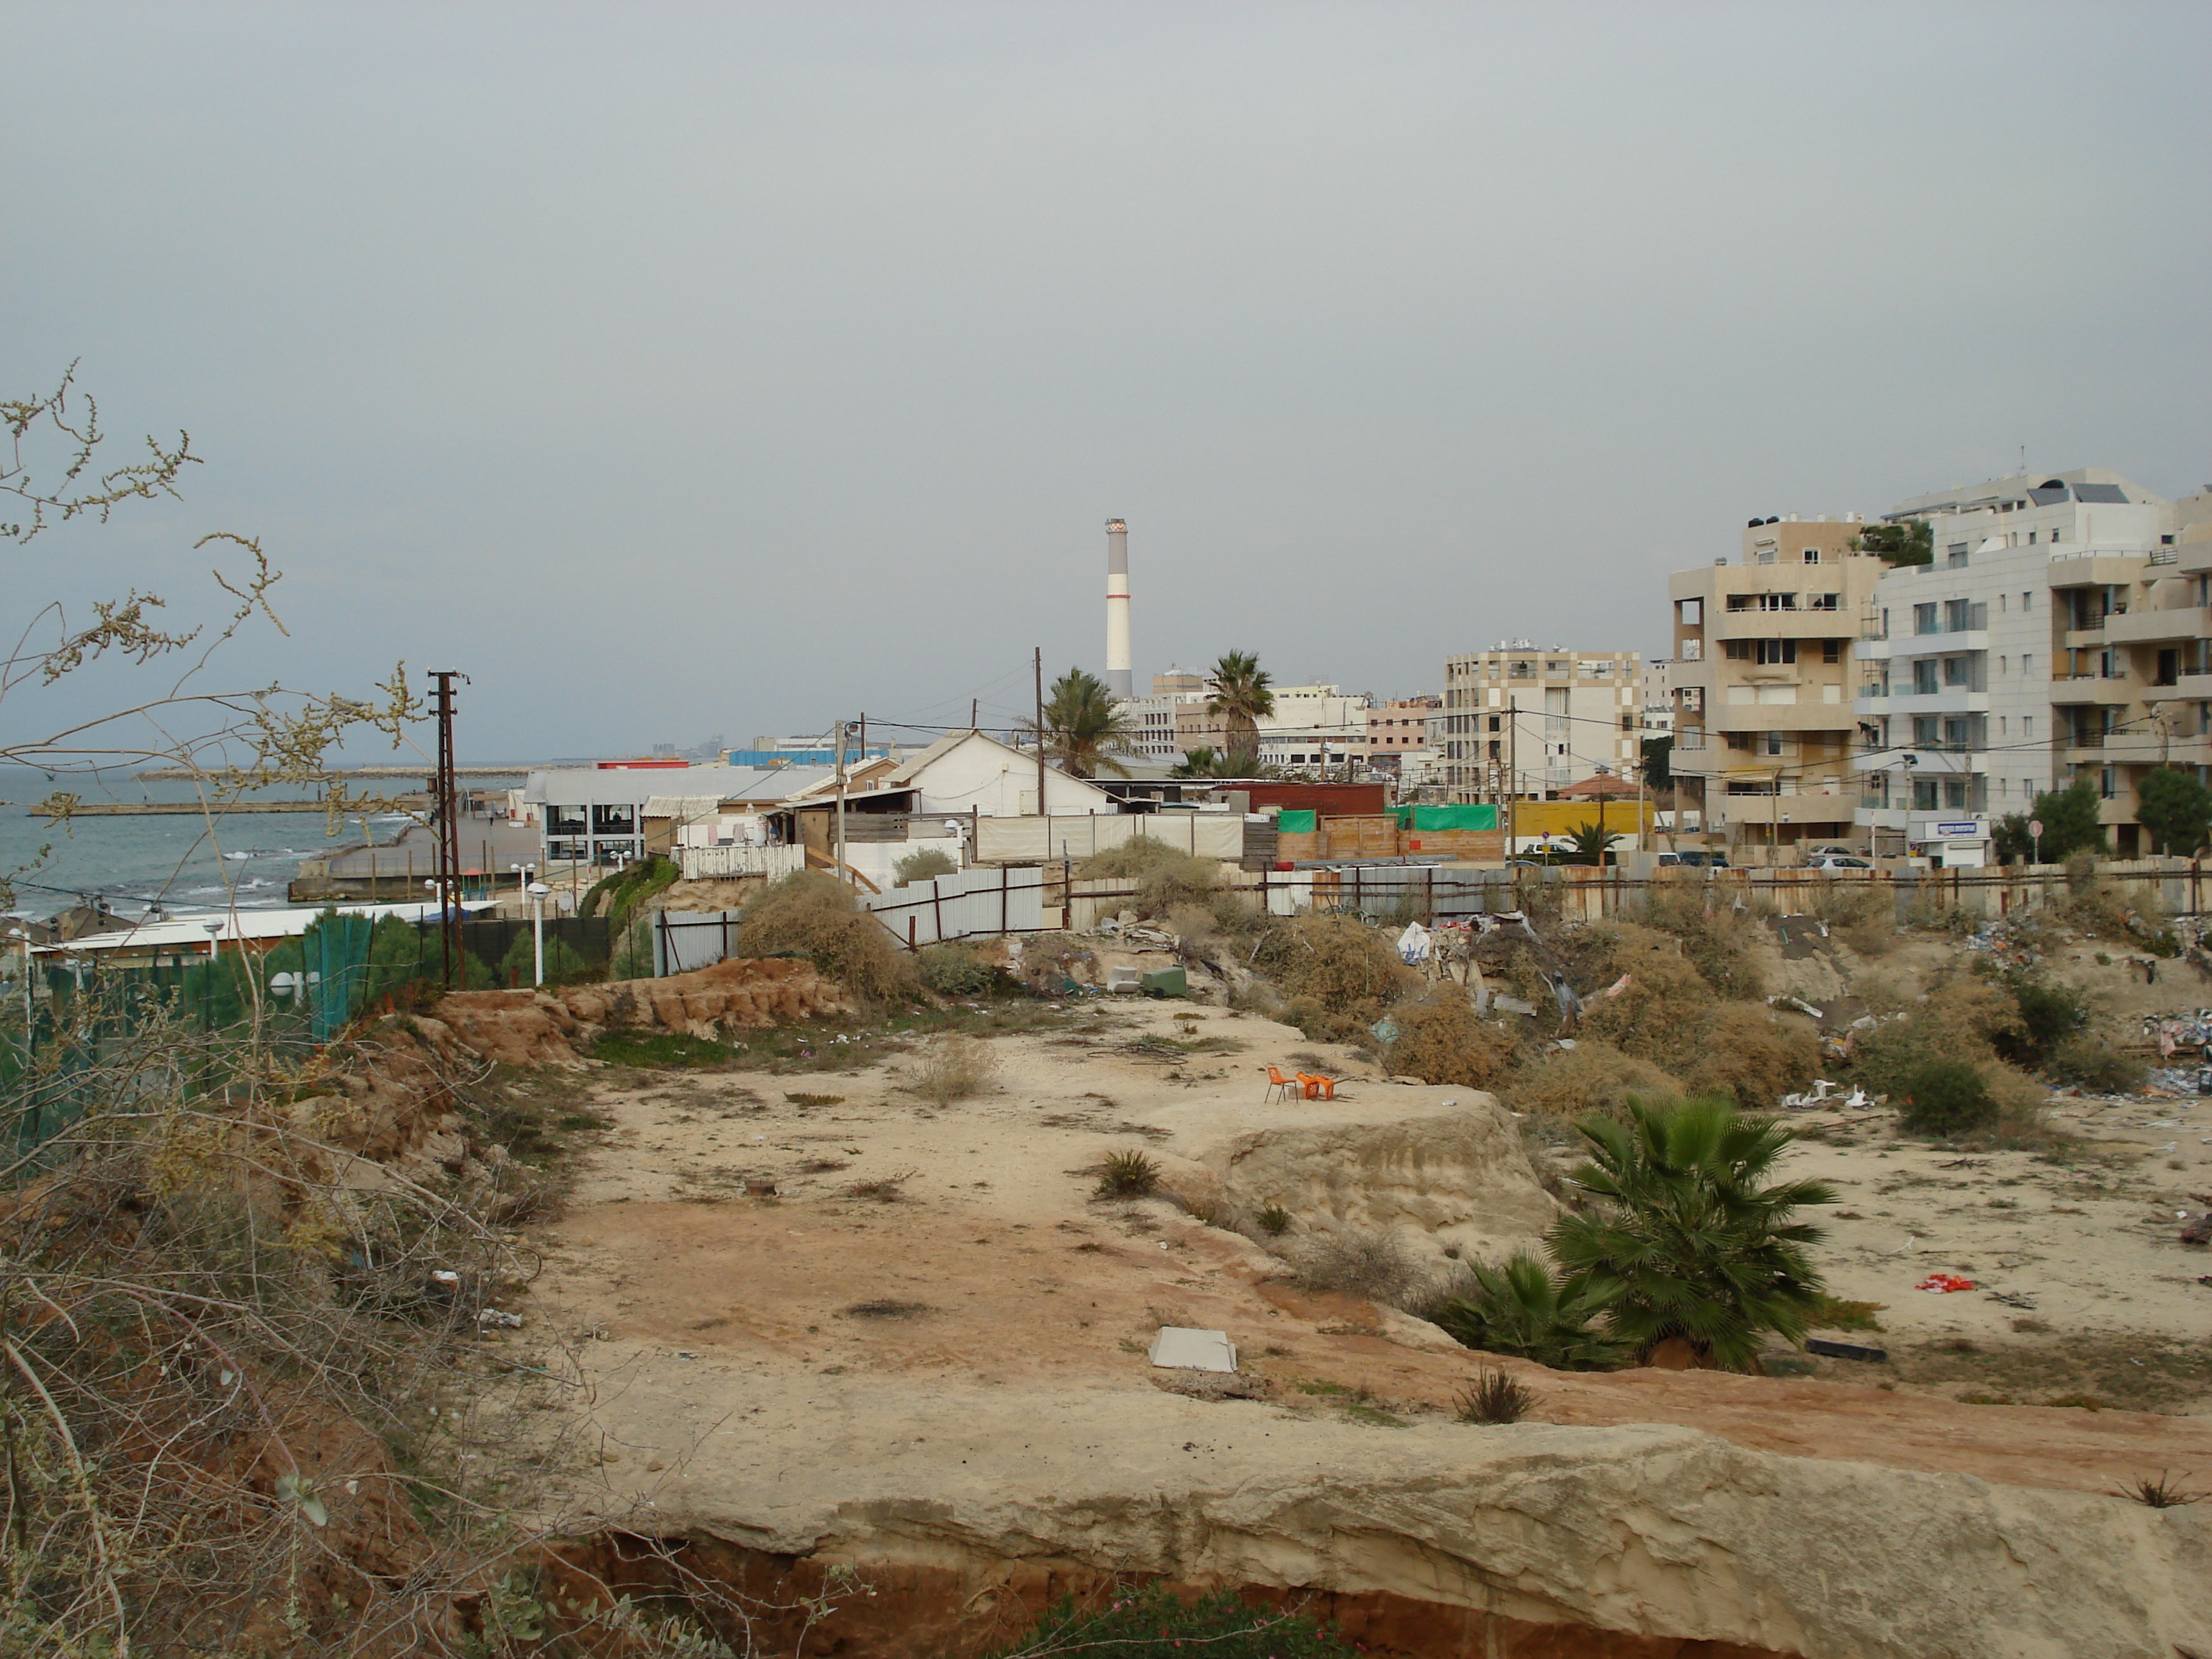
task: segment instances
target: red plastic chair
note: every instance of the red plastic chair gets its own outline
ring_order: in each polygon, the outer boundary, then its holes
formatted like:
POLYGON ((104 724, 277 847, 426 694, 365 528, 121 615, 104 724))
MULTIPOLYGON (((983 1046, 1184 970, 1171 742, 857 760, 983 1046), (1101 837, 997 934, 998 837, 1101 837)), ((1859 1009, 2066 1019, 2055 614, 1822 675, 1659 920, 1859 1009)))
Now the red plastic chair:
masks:
POLYGON ((1333 1100, 1335 1079, 1301 1072, 1295 1074, 1302 1089, 1303 1097, 1308 1100, 1320 1099, 1333 1100))
POLYGON ((1277 1066, 1271 1065, 1267 1067, 1268 1077, 1267 1092, 1263 1097, 1263 1100, 1275 1098, 1275 1091, 1280 1091, 1280 1098, 1287 1099, 1297 1086, 1291 1079, 1285 1077, 1277 1066))

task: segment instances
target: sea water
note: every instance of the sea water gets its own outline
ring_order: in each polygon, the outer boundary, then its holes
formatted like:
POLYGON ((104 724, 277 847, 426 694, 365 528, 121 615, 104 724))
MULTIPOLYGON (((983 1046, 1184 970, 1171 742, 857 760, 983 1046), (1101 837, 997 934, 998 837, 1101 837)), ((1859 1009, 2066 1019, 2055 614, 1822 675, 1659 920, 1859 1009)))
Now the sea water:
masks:
MULTIPOLYGON (((347 817, 335 824, 316 812, 257 813, 243 804, 211 818, 198 814, 84 817, 55 824, 30 809, 59 788, 88 800, 197 802, 200 793, 192 783, 142 781, 116 772, 97 779, 55 778, 33 769, 0 769, 0 878, 13 884, 15 914, 43 918, 88 898, 104 901, 124 915, 136 917, 152 902, 173 915, 283 905, 301 861, 346 847, 393 842, 416 819, 398 812, 347 817)), ((258 799, 313 799, 310 788, 264 791, 258 799)), ((395 792, 421 786, 403 781, 379 781, 368 787, 395 792)))

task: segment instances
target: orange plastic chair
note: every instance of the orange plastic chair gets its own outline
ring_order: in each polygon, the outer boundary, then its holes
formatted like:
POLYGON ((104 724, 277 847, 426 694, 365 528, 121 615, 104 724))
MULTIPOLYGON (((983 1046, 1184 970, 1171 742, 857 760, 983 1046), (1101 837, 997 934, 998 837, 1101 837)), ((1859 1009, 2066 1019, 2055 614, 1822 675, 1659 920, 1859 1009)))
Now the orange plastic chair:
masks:
POLYGON ((1320 1099, 1333 1100, 1335 1079, 1302 1072, 1296 1074, 1297 1081, 1302 1087, 1303 1097, 1308 1100, 1320 1099))
POLYGON ((1296 1086, 1291 1079, 1285 1077, 1277 1066, 1271 1065, 1267 1067, 1268 1077, 1268 1093, 1263 1096, 1263 1100, 1273 1097, 1274 1091, 1280 1091, 1281 1097, 1287 1099, 1296 1086))

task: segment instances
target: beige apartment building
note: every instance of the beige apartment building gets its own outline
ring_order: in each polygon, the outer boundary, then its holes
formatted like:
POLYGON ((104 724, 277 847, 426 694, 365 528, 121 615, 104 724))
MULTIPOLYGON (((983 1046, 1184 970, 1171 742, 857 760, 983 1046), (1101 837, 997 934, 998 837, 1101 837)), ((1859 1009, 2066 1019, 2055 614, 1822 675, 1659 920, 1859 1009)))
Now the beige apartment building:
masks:
POLYGON ((1430 759, 1430 717, 1443 706, 1441 697, 1425 695, 1408 699, 1389 702, 1366 711, 1366 757, 1370 769, 1405 775, 1408 759, 1416 771, 1424 769, 1430 759))
POLYGON ((1525 640, 1446 659, 1440 778, 1450 802, 1470 805, 1504 798, 1542 799, 1597 775, 1600 767, 1616 776, 1632 771, 1640 758, 1642 657, 1635 652, 1595 653, 1536 648, 1525 640))
POLYGON ((1851 764, 1855 736, 1853 649, 1887 562, 1851 548, 1864 527, 1858 517, 1804 519, 1795 516, 1754 520, 1743 532, 1741 561, 1675 573, 1668 580, 1674 625, 1674 774, 1683 805, 1701 810, 1705 827, 1737 846, 1778 846, 1850 837, 1861 791, 1851 764))

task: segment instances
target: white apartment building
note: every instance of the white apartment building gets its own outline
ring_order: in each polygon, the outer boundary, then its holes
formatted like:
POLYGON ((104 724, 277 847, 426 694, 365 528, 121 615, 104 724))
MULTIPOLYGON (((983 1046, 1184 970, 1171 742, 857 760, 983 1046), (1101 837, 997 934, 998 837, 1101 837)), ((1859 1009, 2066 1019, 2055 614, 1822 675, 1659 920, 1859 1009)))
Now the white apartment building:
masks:
POLYGON ((1136 750, 1146 761, 1175 764, 1183 759, 1183 750, 1177 738, 1177 712, 1193 704, 1203 705, 1206 698, 1205 676, 1174 666, 1152 677, 1150 696, 1124 699, 1120 705, 1134 727, 1136 750))
MULTIPOLYGON (((1347 694, 1334 684, 1273 686, 1274 711, 1258 721, 1259 763, 1291 770, 1336 770, 1349 764, 1356 775, 1365 770, 1368 753, 1367 715, 1376 699, 1367 694, 1347 694)), ((1184 752, 1200 746, 1226 750, 1230 742, 1224 720, 1206 712, 1206 697, 1202 695, 1176 709, 1176 741, 1184 752)))
POLYGON ((1854 673, 1850 653, 1860 635, 1860 616, 1887 564, 1853 546, 1864 527, 1856 516, 1808 519, 1792 515, 1753 520, 1742 532, 1740 563, 1723 560, 1669 577, 1675 647, 1669 674, 1676 716, 1672 763, 1679 799, 1701 811, 1706 829, 1738 846, 1773 848, 1851 835, 1860 793, 1851 764, 1854 673))
POLYGON ((1526 640, 1501 643, 1492 650, 1446 659, 1440 777, 1452 803, 1470 804, 1501 798, 1544 799, 1596 775, 1600 766, 1616 775, 1635 766, 1640 757, 1643 658, 1635 652, 1581 653, 1558 647, 1540 650, 1526 640))
POLYGON ((2038 793, 2087 777, 2105 800, 2101 817, 2120 856, 2147 851, 2134 820, 2136 785, 2160 764, 2188 765, 2204 776, 2212 716, 2212 491, 2172 504, 2110 471, 2088 468, 2051 475, 2031 475, 1915 498, 1884 514, 1887 520, 1926 520, 1933 532, 1934 563, 1886 571, 1863 613, 1854 712, 1862 802, 1855 816, 1881 852, 1938 852, 1953 842, 1984 844, 1991 817, 2029 811, 2038 793))

